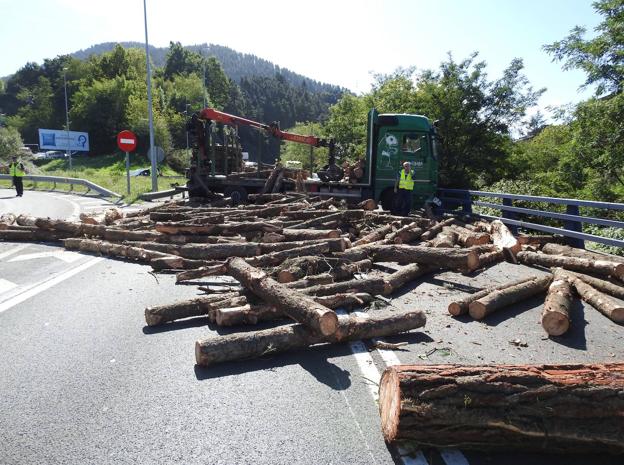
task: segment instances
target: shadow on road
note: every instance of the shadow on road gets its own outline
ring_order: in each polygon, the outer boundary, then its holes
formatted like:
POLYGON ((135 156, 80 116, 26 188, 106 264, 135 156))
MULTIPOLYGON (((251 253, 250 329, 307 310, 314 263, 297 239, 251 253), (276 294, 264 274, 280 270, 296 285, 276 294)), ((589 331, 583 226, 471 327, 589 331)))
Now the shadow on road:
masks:
POLYGON ((203 380, 238 375, 255 371, 272 370, 285 366, 298 364, 312 375, 318 381, 337 391, 348 389, 351 385, 351 375, 349 371, 341 368, 330 362, 328 358, 342 357, 352 355, 348 344, 330 344, 311 347, 271 356, 270 355, 257 359, 228 362, 209 367, 195 365, 194 369, 197 380, 203 380))

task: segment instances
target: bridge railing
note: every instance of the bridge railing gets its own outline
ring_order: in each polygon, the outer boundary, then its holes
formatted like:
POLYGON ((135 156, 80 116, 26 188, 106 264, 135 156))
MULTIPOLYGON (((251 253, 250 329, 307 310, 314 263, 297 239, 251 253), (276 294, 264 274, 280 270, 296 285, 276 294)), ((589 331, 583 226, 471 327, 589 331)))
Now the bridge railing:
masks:
POLYGON ((565 236, 569 244, 577 247, 584 248, 584 241, 590 241, 616 247, 624 247, 624 240, 615 239, 582 232, 584 223, 615 228, 624 228, 624 222, 614 220, 581 215, 580 208, 582 207, 607 211, 624 211, 624 203, 615 203, 551 197, 522 195, 471 190, 451 189, 440 188, 438 192, 438 197, 442 202, 442 209, 446 212, 461 213, 472 216, 476 216, 491 220, 500 219, 516 234, 519 227, 528 229, 565 236), (565 205, 565 213, 543 209, 527 208, 514 205, 514 201, 537 202, 550 205, 565 205), (534 218, 542 218, 563 222, 563 227, 557 227, 525 220, 527 216, 534 218), (474 212, 472 207, 484 207, 501 211, 501 215, 497 216, 474 212), (496 203, 475 199, 473 197, 500 199, 502 203, 496 203))
MULTIPOLYGON (((23 176, 23 181, 32 181, 36 185, 37 182, 53 183, 53 188, 56 189, 57 184, 68 184, 70 187, 70 192, 74 186, 82 186, 86 188, 88 192, 93 191, 104 197, 112 197, 121 198, 121 195, 107 189, 92 182, 85 179, 65 177, 32 175, 27 175, 23 176)), ((7 180, 12 181, 12 176, 4 174, 0 174, 0 180, 7 180)))

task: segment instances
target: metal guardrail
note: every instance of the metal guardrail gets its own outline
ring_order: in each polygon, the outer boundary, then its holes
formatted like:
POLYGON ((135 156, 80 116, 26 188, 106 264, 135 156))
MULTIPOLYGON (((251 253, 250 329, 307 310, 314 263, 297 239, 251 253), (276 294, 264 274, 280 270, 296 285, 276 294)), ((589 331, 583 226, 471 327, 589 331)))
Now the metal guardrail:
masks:
POLYGON ((583 207, 607 210, 624 211, 624 204, 620 203, 600 202, 586 200, 499 193, 481 191, 440 188, 438 192, 438 197, 442 202, 443 211, 458 213, 457 207, 462 213, 492 220, 499 219, 508 225, 513 232, 517 233, 517 228, 525 228, 549 233, 562 235, 568 238, 568 244, 584 249, 584 241, 589 241, 624 248, 624 240, 612 239, 582 232, 583 223, 624 229, 624 222, 592 217, 582 216, 579 209, 583 207), (514 206, 512 201, 526 201, 546 203, 566 206, 566 213, 562 213, 514 206), (526 221, 518 219, 519 215, 526 215, 559 220, 563 221, 563 228, 559 228, 526 221), (473 206, 486 207, 501 210, 503 216, 499 217, 477 213, 473 212, 473 206), (502 199, 502 204, 473 200, 473 196, 497 198, 502 199))
POLYGON ((173 198, 173 196, 182 193, 182 197, 185 198, 185 190, 173 188, 171 189, 154 192, 148 192, 140 194, 139 198, 146 201, 150 201, 156 199, 167 197, 173 198))
MULTIPOLYGON (((105 197, 114 197, 121 198, 121 195, 100 186, 90 181, 84 179, 65 177, 50 176, 26 175, 22 179, 35 182, 35 188, 37 182, 43 182, 52 183, 55 190, 57 184, 70 184, 70 191, 73 190, 73 185, 79 185, 87 188, 87 192, 94 191, 105 197)), ((0 174, 0 180, 8 180, 12 181, 12 176, 4 174, 0 174)))

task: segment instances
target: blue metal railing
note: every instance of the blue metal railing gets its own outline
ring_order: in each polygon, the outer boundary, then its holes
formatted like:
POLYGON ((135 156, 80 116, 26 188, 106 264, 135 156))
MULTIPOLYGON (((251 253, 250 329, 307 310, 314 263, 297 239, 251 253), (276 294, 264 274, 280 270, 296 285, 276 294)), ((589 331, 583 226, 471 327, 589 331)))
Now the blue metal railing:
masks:
POLYGON ((616 228, 624 228, 624 222, 600 218, 584 216, 580 215, 580 207, 608 210, 624 211, 624 204, 620 203, 601 202, 575 199, 522 195, 458 189, 446 189, 440 188, 438 192, 438 197, 442 202, 442 209, 447 212, 457 213, 459 211, 465 214, 490 219, 499 219, 508 225, 513 232, 517 233, 518 228, 525 228, 549 233, 562 235, 568 238, 568 243, 573 246, 583 248, 585 240, 617 247, 624 247, 624 241, 581 232, 583 223, 616 228), (566 206, 566 213, 514 206, 513 201, 525 201, 536 202, 566 206), (563 221, 562 228, 526 221, 519 219, 520 215, 526 215, 563 221), (501 210, 502 217, 473 213, 473 206, 484 207, 501 210), (476 200, 472 197, 487 197, 501 199, 501 204, 476 200))

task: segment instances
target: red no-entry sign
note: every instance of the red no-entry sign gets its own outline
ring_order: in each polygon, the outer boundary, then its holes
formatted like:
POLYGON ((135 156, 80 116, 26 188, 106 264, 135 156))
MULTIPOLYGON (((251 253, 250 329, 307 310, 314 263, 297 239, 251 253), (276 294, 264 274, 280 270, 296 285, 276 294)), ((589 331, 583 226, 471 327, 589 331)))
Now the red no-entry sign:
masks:
POLYGON ((124 130, 119 133, 117 137, 117 144, 120 150, 127 152, 131 152, 135 150, 137 143, 137 139, 136 135, 132 132, 128 130, 124 130))

